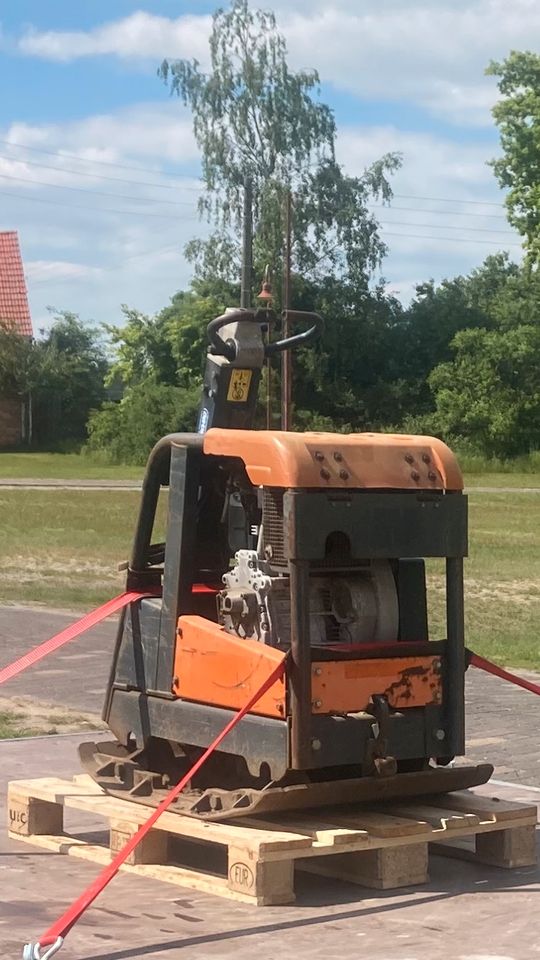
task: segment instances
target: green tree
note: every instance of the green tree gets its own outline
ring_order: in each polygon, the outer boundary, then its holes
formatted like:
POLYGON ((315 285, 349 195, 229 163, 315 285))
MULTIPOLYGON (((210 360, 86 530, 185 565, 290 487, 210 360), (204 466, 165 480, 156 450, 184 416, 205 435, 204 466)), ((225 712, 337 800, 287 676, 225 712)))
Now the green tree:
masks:
POLYGON ((194 431, 196 422, 196 414, 199 403, 206 342, 206 329, 209 319, 223 312, 228 300, 227 287, 201 282, 188 291, 179 291, 171 300, 170 304, 152 318, 134 310, 123 307, 126 323, 121 327, 108 327, 115 353, 108 380, 120 381, 125 389, 120 403, 107 403, 92 413, 89 423, 89 449, 106 453, 114 461, 145 462, 151 447, 163 433, 181 430, 194 431))
POLYGON ((320 281, 297 281, 295 288, 295 301, 303 309, 318 308, 328 319, 321 340, 310 349, 297 353, 294 365, 294 400, 298 426, 316 425, 325 421, 339 429, 363 430, 380 428, 384 424, 399 422, 403 414, 400 403, 400 379, 399 332, 403 319, 403 309, 399 301, 385 295, 382 284, 369 291, 336 277, 327 277, 320 281))
POLYGON ((510 222, 524 238, 529 265, 539 266, 540 258, 540 55, 536 53, 513 51, 505 61, 490 63, 486 73, 498 77, 498 87, 501 97, 493 109, 493 115, 500 132, 503 156, 493 161, 492 166, 500 186, 508 191, 506 202, 510 222))
POLYGON ((167 333, 167 325, 161 313, 151 318, 137 310, 123 305, 124 323, 120 326, 107 325, 105 329, 109 335, 114 358, 109 374, 109 380, 119 379, 126 386, 134 385, 150 379, 171 385, 176 384, 176 366, 167 333))
POLYGON ((114 462, 145 463, 150 451, 159 438, 170 432, 183 431, 193 432, 196 420, 196 413, 199 401, 199 389, 188 390, 160 383, 145 381, 129 388, 119 403, 106 402, 101 409, 91 413, 88 423, 88 449, 95 452, 104 453, 114 462))
POLYGON ((213 219, 219 232, 207 242, 189 246, 188 253, 195 258, 199 276, 208 277, 218 273, 230 280, 238 278, 238 242, 229 229, 238 231, 242 218, 243 190, 246 179, 252 183, 255 206, 255 255, 259 270, 268 261, 276 273, 280 270, 283 242, 283 202, 287 190, 295 191, 295 254, 299 271, 314 270, 318 265, 348 271, 364 284, 371 269, 379 262, 386 251, 366 202, 376 195, 387 201, 392 196, 387 176, 399 166, 399 156, 388 154, 359 177, 347 177, 335 160, 335 119, 329 107, 318 100, 319 78, 315 70, 290 71, 285 43, 272 13, 250 9, 247 0, 233 0, 229 9, 215 12, 210 40, 211 65, 209 73, 202 72, 197 61, 164 61, 159 71, 162 78, 192 111, 195 137, 202 153, 202 174, 206 189, 200 208, 213 219))
POLYGON ((57 313, 51 327, 40 340, 36 341, 34 349, 38 355, 39 379, 34 391, 34 417, 37 440, 43 444, 61 445, 82 442, 86 437, 86 426, 90 411, 99 406, 105 398, 105 379, 108 366, 100 333, 97 329, 82 322, 76 314, 66 311, 57 313))
POLYGON ((454 359, 435 368, 428 379, 435 396, 436 410, 434 421, 444 436, 464 441, 485 455, 506 458, 532 451, 540 447, 540 326, 523 325, 506 330, 471 329, 459 331, 453 341, 454 359))
POLYGON ((227 287, 207 283, 195 282, 190 290, 177 292, 171 299, 171 303, 153 316, 148 316, 134 309, 123 306, 125 322, 122 326, 106 326, 114 354, 109 373, 109 381, 119 380, 127 389, 137 384, 150 382, 188 388, 201 381, 206 345, 206 328, 210 319, 219 314, 237 298, 237 290, 228 295, 227 287))
POLYGON ((24 398, 31 413, 33 423, 32 442, 53 447, 83 441, 86 436, 86 423, 91 409, 100 405, 105 397, 104 383, 107 367, 104 349, 98 331, 82 323, 76 315, 68 312, 59 312, 56 316, 49 330, 36 340, 30 340, 0 325, 0 392, 24 398))
POLYGON ((0 322, 0 395, 17 396, 26 397, 36 385, 39 380, 40 372, 40 358, 33 341, 20 335, 8 326, 0 322))

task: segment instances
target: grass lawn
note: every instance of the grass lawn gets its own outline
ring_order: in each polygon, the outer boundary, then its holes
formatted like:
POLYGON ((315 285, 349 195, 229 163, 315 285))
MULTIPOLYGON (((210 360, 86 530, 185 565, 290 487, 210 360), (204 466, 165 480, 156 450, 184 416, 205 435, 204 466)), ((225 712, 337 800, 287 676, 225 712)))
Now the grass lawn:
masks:
POLYGON ((9 710, 2 710, 0 713, 0 739, 30 736, 34 735, 34 729, 27 725, 27 721, 24 714, 9 710))
POLYGON ((77 714, 55 705, 41 705, 22 698, 15 698, 11 700, 0 698, 0 740, 3 739, 76 732, 83 730, 94 730, 103 728, 103 724, 99 717, 88 714, 77 714))
POLYGON ((520 472, 512 473, 487 473, 483 474, 469 473, 465 472, 465 484, 468 490, 478 487, 485 488, 514 488, 536 489, 540 490, 540 472, 530 473, 524 473, 520 472))
MULTIPOLYGON (((3 545, 3 559, 0 574, 0 602, 29 602, 76 609, 87 609, 108 599, 123 588, 125 574, 117 571, 118 564, 128 559, 137 517, 140 495, 137 491, 85 490, 7 490, 0 488, 0 539, 3 545)), ((163 505, 161 516, 163 520, 166 511, 163 505)))
MULTIPOLYGON (((540 491, 531 494, 491 493, 469 492, 469 557, 465 562, 465 585, 467 645, 475 651, 501 663, 540 669, 540 661, 540 501, 540 491)), ((430 561, 429 582, 431 625, 438 628, 438 636, 444 636, 443 602, 444 594, 442 567, 438 561, 430 561)))
MULTIPOLYGON (((117 572, 117 563, 128 558, 140 496, 136 491, 4 490, 0 489, 0 539, 4 548, 0 576, 0 602, 28 602, 85 610, 109 598, 122 589, 125 574, 117 572)), ((540 493, 483 493, 472 490, 469 496, 470 514, 470 556, 465 565, 467 636, 468 645, 478 652, 503 663, 540 669, 540 493)), ((441 614, 443 582, 440 563, 430 562, 429 574, 432 636, 444 636, 444 626, 441 614)), ((162 524, 165 511, 164 504, 160 514, 162 524)))
POLYGON ((88 456, 77 454, 22 452, 0 453, 0 479, 126 479, 141 480, 144 472, 143 466, 132 466, 108 464, 88 456))

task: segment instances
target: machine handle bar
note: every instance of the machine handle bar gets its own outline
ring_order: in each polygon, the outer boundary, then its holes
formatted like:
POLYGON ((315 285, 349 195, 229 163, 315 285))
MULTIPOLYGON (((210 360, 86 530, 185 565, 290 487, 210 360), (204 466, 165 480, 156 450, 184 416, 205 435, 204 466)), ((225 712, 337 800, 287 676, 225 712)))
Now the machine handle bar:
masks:
MULTIPOLYGON (((238 309, 219 316, 211 321, 206 328, 211 347, 212 353, 224 356, 229 360, 235 360, 235 349, 232 342, 223 340, 218 331, 226 324, 243 321, 254 321, 262 324, 267 323, 271 318, 267 310, 238 309)), ((311 341, 321 334, 323 327, 323 319, 319 314, 312 312, 289 310, 283 312, 292 321, 312 320, 313 324, 308 330, 285 339, 272 342, 265 345, 265 356, 270 356, 291 349, 295 349, 311 341)))
POLYGON ((308 329, 303 332, 287 338, 269 343, 265 347, 265 356, 269 356, 302 346, 315 339, 322 334, 324 323, 323 318, 318 314, 314 312, 291 310, 286 310, 281 314, 293 322, 308 320, 313 321, 313 325, 308 329))

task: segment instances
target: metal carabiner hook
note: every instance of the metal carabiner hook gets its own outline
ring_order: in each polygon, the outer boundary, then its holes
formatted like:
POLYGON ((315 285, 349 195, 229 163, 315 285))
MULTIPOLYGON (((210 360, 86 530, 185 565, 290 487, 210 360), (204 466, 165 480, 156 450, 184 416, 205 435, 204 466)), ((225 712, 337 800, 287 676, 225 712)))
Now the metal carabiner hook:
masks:
POLYGON ((57 952, 63 944, 64 938, 59 936, 54 943, 47 948, 44 953, 41 953, 41 944, 38 942, 26 944, 23 949, 23 960, 50 960, 57 952))

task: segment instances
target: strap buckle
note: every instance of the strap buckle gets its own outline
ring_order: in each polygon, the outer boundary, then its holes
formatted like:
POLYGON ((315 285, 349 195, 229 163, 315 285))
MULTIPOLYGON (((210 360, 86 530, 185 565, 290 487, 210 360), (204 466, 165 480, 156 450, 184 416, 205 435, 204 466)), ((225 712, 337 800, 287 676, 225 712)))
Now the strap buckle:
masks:
POLYGON ((63 936, 59 936, 53 944, 46 948, 44 953, 41 952, 41 945, 39 942, 29 943, 24 946, 23 951, 23 960, 50 960, 57 952, 63 944, 64 940, 63 936))

